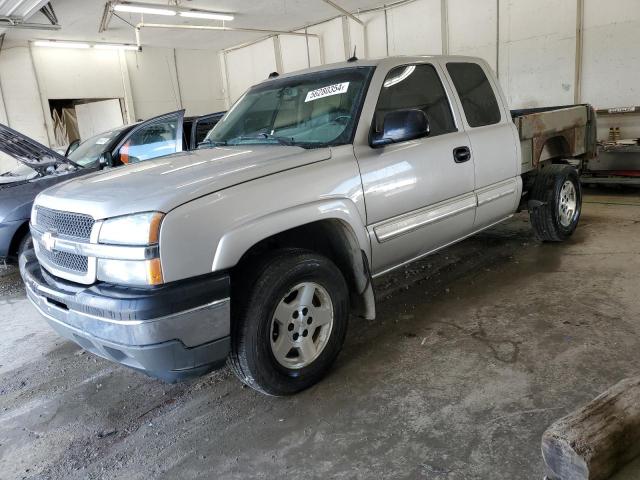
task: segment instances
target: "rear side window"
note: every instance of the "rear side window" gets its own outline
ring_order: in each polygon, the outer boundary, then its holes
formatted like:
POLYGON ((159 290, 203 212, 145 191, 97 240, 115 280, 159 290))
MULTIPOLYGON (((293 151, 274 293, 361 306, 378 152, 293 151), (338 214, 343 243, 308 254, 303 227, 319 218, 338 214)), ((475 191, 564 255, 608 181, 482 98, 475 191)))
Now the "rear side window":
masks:
POLYGON ((424 111, 429 122, 430 130, 429 137, 456 131, 456 129, 448 99, 440 79, 434 67, 428 64, 420 64, 397 67, 389 72, 385 80, 377 103, 374 120, 374 127, 378 133, 382 131, 384 116, 387 112, 402 109, 419 109, 424 111))
POLYGON ((448 63, 447 68, 461 101, 468 124, 472 127, 479 127, 494 124, 499 122, 501 118, 500 110, 493 90, 483 70, 478 64, 470 63, 448 63))

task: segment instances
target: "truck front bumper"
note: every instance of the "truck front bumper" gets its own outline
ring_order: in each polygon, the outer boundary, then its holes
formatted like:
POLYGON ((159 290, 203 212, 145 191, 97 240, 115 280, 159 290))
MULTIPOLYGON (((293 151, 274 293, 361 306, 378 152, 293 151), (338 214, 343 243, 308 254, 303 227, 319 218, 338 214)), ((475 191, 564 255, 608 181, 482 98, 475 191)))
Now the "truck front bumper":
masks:
POLYGON ((128 288, 104 284, 84 286, 55 278, 41 268, 32 249, 20 257, 20 270, 29 299, 58 334, 73 341, 90 352, 112 361, 126 365, 167 381, 176 381, 189 376, 199 375, 223 365, 230 349, 230 283, 228 275, 210 275, 173 283, 150 289, 128 288))

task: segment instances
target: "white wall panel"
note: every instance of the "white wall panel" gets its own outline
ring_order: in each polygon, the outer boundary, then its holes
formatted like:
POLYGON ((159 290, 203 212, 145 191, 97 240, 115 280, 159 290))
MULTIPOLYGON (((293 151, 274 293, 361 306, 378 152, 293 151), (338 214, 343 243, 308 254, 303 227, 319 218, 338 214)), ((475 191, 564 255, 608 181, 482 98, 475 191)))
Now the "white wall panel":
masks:
POLYGON ((389 55, 433 55, 442 53, 441 12, 441 0, 418 0, 414 2, 388 10, 389 50, 389 55))
POLYGON ((42 108, 45 113, 44 119, 51 139, 55 138, 49 103, 49 99, 88 99, 111 98, 124 98, 125 93, 118 51, 108 50, 80 49, 63 49, 32 46, 33 63, 38 80, 41 94, 42 108))
POLYGON ((386 45, 387 44, 385 23, 385 15, 383 11, 378 11, 361 15, 361 20, 365 23, 367 54, 367 58, 380 58, 388 55, 386 45))
POLYGON ((108 100, 98 101, 76 105, 75 108, 80 138, 83 141, 93 136, 124 124, 120 101, 119 99, 112 99, 108 100))
POLYGON ((640 2, 636 0, 618 0, 614 2, 601 0, 585 0, 584 16, 582 90, 582 100, 603 108, 640 104, 640 2))
POLYGON ((0 84, 0 123, 2 123, 6 125, 8 123, 8 119, 7 114, 5 108, 4 97, 3 92, 1 86, 1 82, 0 84))
POLYGON ((353 54, 355 48, 357 58, 366 58, 366 52, 365 29, 363 26, 352 19, 348 18, 347 23, 349 31, 349 46, 347 58, 350 58, 353 54))
POLYGON ((226 57, 229 95, 232 103, 240 97, 246 89, 255 84, 266 79, 270 73, 277 70, 276 55, 273 40, 271 37, 260 42, 235 50, 227 52, 226 57))
POLYGON ((341 62, 346 60, 344 48, 344 41, 342 19, 337 18, 330 21, 319 24, 308 28, 308 32, 319 35, 321 43, 324 60, 326 64, 341 62))
POLYGON ((161 114, 180 109, 180 94, 178 86, 173 50, 164 48, 155 48, 145 47, 141 53, 135 52, 126 52, 127 64, 130 79, 136 119, 147 119, 161 114))
POLYGON ((280 47, 281 48, 283 72, 286 73, 320 65, 320 42, 318 37, 308 36, 308 53, 307 50, 307 38, 302 36, 288 35, 279 35, 280 47))
POLYGON ((178 50, 174 60, 173 49, 145 47, 142 53, 132 52, 120 53, 113 51, 95 50, 55 49, 33 46, 33 62, 29 47, 20 45, 4 49, 0 54, 0 83, 3 89, 6 107, 6 119, 0 114, 0 120, 48 145, 47 125, 51 129, 48 99, 124 98, 128 109, 135 111, 135 119, 150 117, 180 108, 180 95, 188 115, 206 113, 225 109, 225 99, 223 95, 219 61, 215 53, 195 50, 178 50), (180 90, 176 70, 176 61, 180 75, 180 90))
POLYGON ((23 47, 14 47, 3 49, 0 53, 0 81, 2 85, 7 115, 11 127, 48 146, 48 138, 37 81, 28 45, 23 47))
POLYGON ((120 67, 118 52, 110 50, 81 49, 64 49, 40 47, 32 47, 34 63, 43 97, 49 99, 119 98, 124 96, 124 92, 120 67))
POLYGON ((228 110, 230 106, 230 101, 228 79, 228 72, 226 60, 226 55, 224 51, 220 51, 217 56, 221 74, 222 86, 222 91, 225 101, 225 110, 228 110))
POLYGON ((497 5, 496 0, 448 0, 448 29, 449 53, 453 55, 461 55, 476 56, 484 59, 495 71, 496 65, 497 15, 497 5))
POLYGON ((576 0, 538 0, 534 2, 515 0, 500 0, 500 53, 499 66, 500 80, 511 108, 536 107, 550 105, 571 104, 574 100, 575 63, 576 0))
POLYGON ((200 115, 226 109, 222 83, 222 75, 218 56, 214 52, 199 50, 185 50, 177 49, 176 54, 177 69, 183 106, 186 110, 186 115, 200 115))

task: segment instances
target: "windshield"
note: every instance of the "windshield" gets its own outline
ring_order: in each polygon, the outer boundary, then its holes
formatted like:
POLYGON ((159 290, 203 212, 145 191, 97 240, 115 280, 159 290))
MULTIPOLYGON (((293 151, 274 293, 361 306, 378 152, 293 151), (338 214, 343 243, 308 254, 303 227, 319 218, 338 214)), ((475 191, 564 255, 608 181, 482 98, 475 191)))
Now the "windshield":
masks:
POLYGON ((85 167, 90 165, 98 161, 100 157, 111 144, 115 137, 121 133, 122 129, 118 129, 110 131, 104 132, 88 139, 80 144, 73 152, 68 155, 68 158, 80 166, 85 167))
POLYGON ((201 146, 252 144, 276 144, 297 145, 307 148, 344 144, 351 141, 366 89, 373 67, 356 67, 318 72, 270 81, 252 88, 241 97, 222 120, 208 134, 201 146))
MULTIPOLYGON (((34 178, 37 176, 37 172, 28 166, 14 161, 11 158, 12 162, 11 167, 2 169, 2 173, 0 173, 0 184, 29 180, 34 178)), ((0 161, 2 158, 0 155, 0 161)))

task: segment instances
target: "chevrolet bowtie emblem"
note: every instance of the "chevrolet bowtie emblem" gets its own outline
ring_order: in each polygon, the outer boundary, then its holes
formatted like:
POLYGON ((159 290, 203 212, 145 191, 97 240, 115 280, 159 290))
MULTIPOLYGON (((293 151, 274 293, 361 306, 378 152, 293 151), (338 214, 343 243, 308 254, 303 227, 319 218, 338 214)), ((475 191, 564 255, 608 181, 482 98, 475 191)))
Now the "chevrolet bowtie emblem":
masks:
POLYGON ((42 235, 41 240, 42 244, 45 249, 50 252, 55 248, 56 238, 51 232, 46 232, 42 235))

